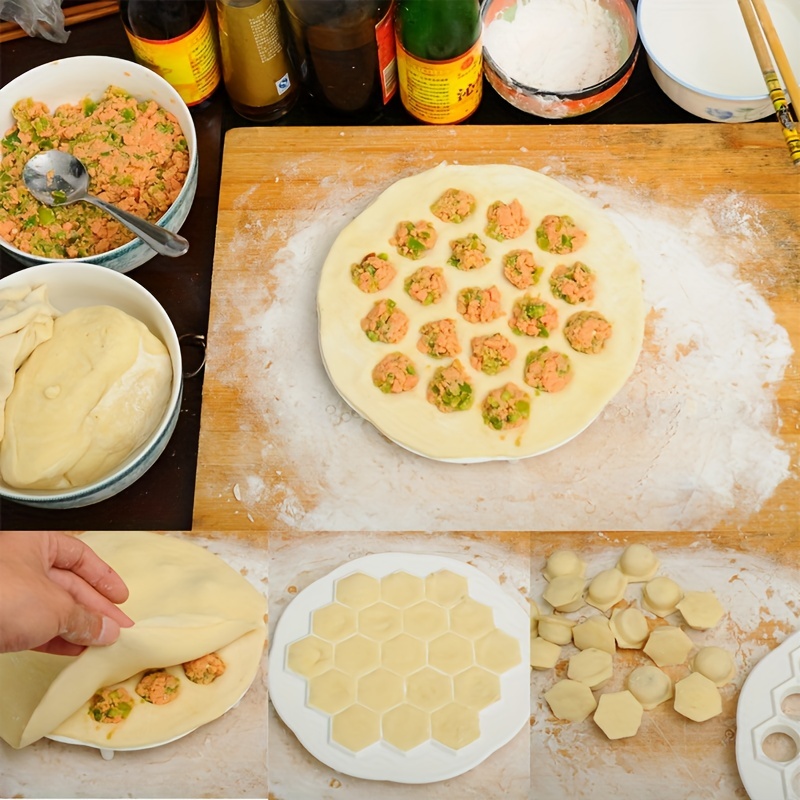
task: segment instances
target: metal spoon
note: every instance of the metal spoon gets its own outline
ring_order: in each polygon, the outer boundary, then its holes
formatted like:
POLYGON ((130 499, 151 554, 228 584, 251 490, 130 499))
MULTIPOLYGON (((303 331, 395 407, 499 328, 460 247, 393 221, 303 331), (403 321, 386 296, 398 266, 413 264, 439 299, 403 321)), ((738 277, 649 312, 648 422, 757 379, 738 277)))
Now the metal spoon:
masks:
POLYGON ((89 176, 83 163, 70 153, 54 149, 33 156, 26 164, 23 171, 23 180, 30 193, 40 202, 48 206, 60 206, 83 200, 102 209, 124 225, 160 254, 173 257, 185 254, 190 246, 185 238, 104 201, 88 193, 89 176))

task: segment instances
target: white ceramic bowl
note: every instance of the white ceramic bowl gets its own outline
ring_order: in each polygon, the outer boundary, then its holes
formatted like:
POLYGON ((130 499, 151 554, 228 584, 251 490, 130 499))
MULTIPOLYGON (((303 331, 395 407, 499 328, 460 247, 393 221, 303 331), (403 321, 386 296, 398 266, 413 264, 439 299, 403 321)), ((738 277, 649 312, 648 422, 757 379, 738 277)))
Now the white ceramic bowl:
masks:
MULTIPOLYGON (((639 0, 637 22, 641 41, 645 49, 650 69, 658 85, 671 100, 693 115, 709 121, 742 122, 762 119, 775 113, 736 0, 694 0, 690 3, 671 0, 639 0)), ((795 74, 800 74, 800 2, 796 0, 767 0, 766 4, 795 74)))
POLYGON ((13 488, 0 479, 0 497, 27 505, 43 508, 76 508, 99 502, 115 495, 135 482, 152 466, 164 450, 174 430, 180 411, 183 382, 182 358, 177 334, 166 312, 154 296, 131 278, 102 266, 79 262, 63 261, 56 264, 41 264, 20 270, 0 280, 0 288, 47 285, 49 299, 53 306, 63 313, 79 307, 102 305, 113 306, 142 321, 167 347, 172 362, 173 380, 168 404, 160 421, 149 439, 112 472, 94 483, 79 487, 61 490, 35 490, 13 488))
MULTIPOLYGON (((15 103, 22 99, 29 98, 44 102, 52 113, 62 103, 76 103, 88 96, 95 100, 99 99, 109 85, 118 86, 140 100, 152 99, 175 116, 180 124, 188 145, 190 160, 186 181, 176 200, 157 223, 174 232, 179 230, 189 213, 196 190, 198 175, 198 155, 195 127, 188 108, 175 89, 155 72, 131 61, 103 56, 78 56, 53 61, 30 70, 0 88, 0 133, 4 134, 14 123, 11 110, 15 103)), ((156 253, 140 239, 135 238, 126 244, 102 254, 86 257, 83 261, 100 265, 122 272, 127 272, 151 259, 156 253)), ((53 262, 61 263, 65 260, 29 255, 0 238, 0 246, 21 263, 30 264, 53 262)))

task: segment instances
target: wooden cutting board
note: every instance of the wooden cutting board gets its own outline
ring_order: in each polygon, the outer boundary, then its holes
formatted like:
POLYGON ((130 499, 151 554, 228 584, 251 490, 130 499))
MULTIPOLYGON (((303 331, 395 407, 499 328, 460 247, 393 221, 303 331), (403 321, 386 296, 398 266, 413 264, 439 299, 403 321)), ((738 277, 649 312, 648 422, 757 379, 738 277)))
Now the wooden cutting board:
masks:
MULTIPOLYGON (((253 355, 252 336, 267 336, 253 308, 266 310, 281 290, 275 271, 275 256, 289 241, 290 219, 301 219, 310 229, 316 223, 314 210, 324 197, 329 205, 340 183, 364 207, 376 182, 386 185, 395 176, 425 169, 444 160, 463 163, 513 163, 539 170, 557 165, 571 175, 591 176, 598 183, 636 187, 656 200, 673 205, 701 203, 711 197, 732 197, 760 205, 765 226, 765 257, 741 266, 745 279, 768 279, 767 301, 792 341, 794 354, 778 393, 780 436, 792 456, 791 475, 756 512, 744 519, 739 515, 715 525, 715 530, 750 530, 792 534, 800 528, 797 452, 800 434, 800 172, 793 167, 775 122, 743 125, 462 127, 346 128, 252 128, 231 130, 226 137, 220 193, 194 514, 195 530, 304 528, 292 511, 296 504, 311 508, 330 487, 328 481, 288 458, 279 417, 265 415, 251 400, 253 385, 269 393, 270 353, 253 355)), ((308 438, 313 441, 318 420, 308 419, 308 438)), ((353 214, 344 202, 339 227, 353 214)), ((363 527, 382 528, 381 520, 364 522, 363 527)), ((292 396, 281 396, 280 402, 292 403, 292 396)), ((316 314, 311 302, 306 315, 316 314)))

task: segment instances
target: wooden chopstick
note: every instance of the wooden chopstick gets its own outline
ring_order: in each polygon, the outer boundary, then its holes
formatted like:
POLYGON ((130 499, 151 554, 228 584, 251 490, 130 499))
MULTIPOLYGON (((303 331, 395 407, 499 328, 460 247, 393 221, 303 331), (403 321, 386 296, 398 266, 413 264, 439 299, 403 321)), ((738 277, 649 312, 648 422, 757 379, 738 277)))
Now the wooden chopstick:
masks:
MULTIPOLYGON (((115 14, 119 9, 119 0, 93 0, 64 9, 65 27, 115 14)), ((22 38, 28 35, 17 23, 10 22, 0 22, 0 43, 22 38)))
POLYGON ((800 166, 800 135, 789 110, 786 98, 774 68, 768 47, 763 35, 751 0, 738 0, 739 7, 742 15, 773 105, 793 162, 796 166, 800 166))
POLYGON ((774 25, 764 0, 752 0, 753 6, 768 44, 781 75, 796 117, 800 114, 800 91, 791 66, 776 29, 774 25))

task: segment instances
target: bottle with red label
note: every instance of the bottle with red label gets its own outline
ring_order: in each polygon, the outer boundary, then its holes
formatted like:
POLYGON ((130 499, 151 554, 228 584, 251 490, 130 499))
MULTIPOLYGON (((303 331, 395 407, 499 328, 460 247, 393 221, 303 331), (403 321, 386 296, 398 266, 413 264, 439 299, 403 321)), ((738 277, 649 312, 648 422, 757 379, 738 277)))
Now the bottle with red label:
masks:
POLYGON ((478 108, 482 95, 483 75, 480 6, 479 0, 398 0, 396 14, 396 42, 399 86, 401 101, 408 112, 421 121, 428 123, 458 123, 470 116, 478 108))
POLYGON ((220 84, 221 76, 214 25, 207 4, 202 0, 120 0, 120 14, 136 60, 160 75, 176 89, 188 106, 196 106, 208 99, 220 84))
POLYGON ((349 114, 382 108, 396 92, 397 82, 394 29, 394 0, 284 0, 298 60, 301 77, 310 95, 328 109, 349 114))

